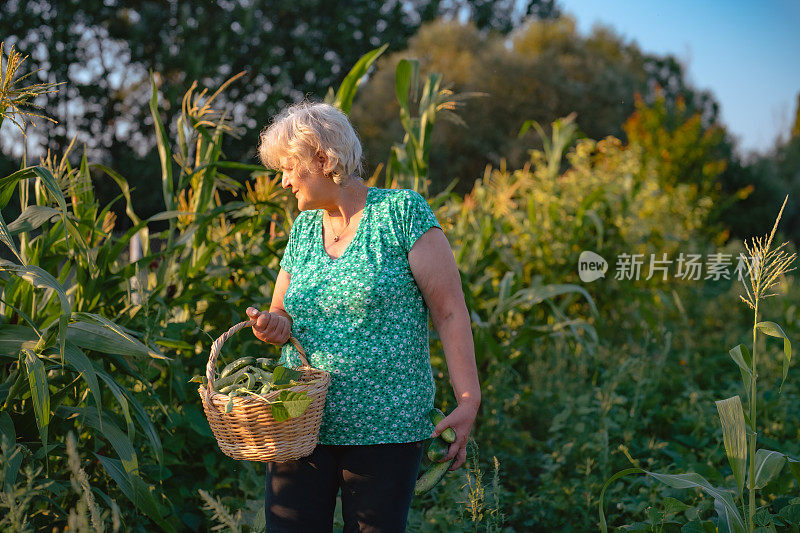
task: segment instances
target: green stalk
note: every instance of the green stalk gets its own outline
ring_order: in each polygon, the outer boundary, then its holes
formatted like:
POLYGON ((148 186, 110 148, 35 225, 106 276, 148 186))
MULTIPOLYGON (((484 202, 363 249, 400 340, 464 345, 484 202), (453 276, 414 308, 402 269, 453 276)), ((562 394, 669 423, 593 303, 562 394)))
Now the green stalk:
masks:
MULTIPOLYGON (((752 362, 752 369, 753 375, 751 380, 750 401, 749 415, 752 426, 748 441, 749 469, 749 481, 748 488, 749 500, 748 529, 752 532, 754 528, 753 517, 755 510, 755 491, 754 487, 755 477, 755 465, 756 443, 757 436, 756 431, 756 394, 757 390, 756 386, 757 382, 757 346, 756 342, 758 317, 758 300, 756 297, 754 313, 753 341, 752 362)), ((756 283, 760 284, 760 280, 756 283)))

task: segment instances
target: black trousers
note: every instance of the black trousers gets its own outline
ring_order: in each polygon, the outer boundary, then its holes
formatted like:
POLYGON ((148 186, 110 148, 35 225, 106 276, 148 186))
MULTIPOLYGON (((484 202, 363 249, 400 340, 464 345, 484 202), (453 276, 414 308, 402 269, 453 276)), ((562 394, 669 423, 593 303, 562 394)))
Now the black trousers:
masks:
POLYGON ((344 533, 361 532, 401 533, 405 531, 408 514, 422 454, 422 441, 408 443, 367 445, 318 445, 310 456, 285 463, 268 463, 265 496, 267 532, 278 533, 328 533, 332 531, 337 492, 341 489, 342 511, 344 522, 344 533))

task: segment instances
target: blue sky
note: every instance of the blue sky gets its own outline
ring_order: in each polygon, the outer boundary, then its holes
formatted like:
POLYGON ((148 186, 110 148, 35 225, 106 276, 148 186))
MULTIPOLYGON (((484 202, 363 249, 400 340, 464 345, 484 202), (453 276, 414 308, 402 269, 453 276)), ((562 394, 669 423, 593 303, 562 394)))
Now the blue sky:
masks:
POLYGON ((769 151, 779 135, 787 137, 797 108, 797 96, 800 91, 800 0, 745 1, 741 0, 707 0, 696 2, 685 0, 660 1, 644 0, 558 0, 559 7, 574 17, 582 34, 589 33, 593 25, 598 22, 611 27, 627 41, 635 41, 644 52, 675 55, 687 68, 687 79, 696 88, 710 90, 720 105, 722 122, 736 139, 741 153, 769 151))

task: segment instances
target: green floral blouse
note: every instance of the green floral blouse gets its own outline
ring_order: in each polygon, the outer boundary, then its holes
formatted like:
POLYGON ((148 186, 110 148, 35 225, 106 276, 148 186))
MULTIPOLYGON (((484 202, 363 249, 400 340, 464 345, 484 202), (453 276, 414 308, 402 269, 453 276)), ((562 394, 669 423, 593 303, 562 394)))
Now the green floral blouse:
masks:
MULTIPOLYGON (((370 187, 363 214, 353 239, 339 259, 330 258, 323 246, 322 210, 303 211, 294 222, 280 266, 292 276, 284 298, 284 307, 293 320, 293 334, 306 349, 311 365, 332 373, 320 432, 320 444, 354 445, 411 442, 428 438, 434 429, 426 414, 433 407, 434 391, 428 344, 428 309, 411 273, 407 255, 415 241, 431 227, 440 227, 429 205, 421 195, 411 190, 393 190, 370 187)), ((283 349, 281 360, 297 367, 300 362, 295 348, 288 342, 283 349)))

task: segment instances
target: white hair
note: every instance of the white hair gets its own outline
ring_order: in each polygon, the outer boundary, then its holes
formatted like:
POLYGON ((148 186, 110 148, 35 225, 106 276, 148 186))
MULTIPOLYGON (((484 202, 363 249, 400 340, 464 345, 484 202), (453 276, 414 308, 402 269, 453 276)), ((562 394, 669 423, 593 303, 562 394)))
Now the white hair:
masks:
POLYGON ((276 169, 280 168, 280 159, 284 157, 292 157, 307 167, 317 154, 324 153, 327 157, 327 162, 323 170, 325 175, 331 177, 336 184, 341 184, 349 178, 360 178, 362 169, 362 148, 358 137, 347 116, 340 110, 328 104, 305 101, 286 107, 275 117, 270 125, 261 132, 258 150, 262 164, 269 168, 276 169))

